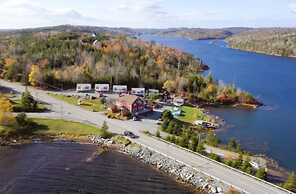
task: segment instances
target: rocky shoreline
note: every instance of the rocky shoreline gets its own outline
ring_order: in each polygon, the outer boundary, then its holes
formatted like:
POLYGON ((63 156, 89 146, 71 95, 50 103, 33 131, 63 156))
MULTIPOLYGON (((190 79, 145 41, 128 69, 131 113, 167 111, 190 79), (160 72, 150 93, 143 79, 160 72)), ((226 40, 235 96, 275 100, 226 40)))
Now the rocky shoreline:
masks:
POLYGON ((141 161, 146 164, 150 165, 163 172, 174 177, 178 180, 191 185, 198 189, 203 190, 210 193, 218 193, 222 194, 230 188, 223 183, 212 178, 190 167, 185 165, 182 163, 167 157, 162 154, 156 152, 149 149, 150 148, 143 147, 137 144, 129 144, 129 145, 121 147, 121 151, 126 154, 136 159, 141 161))

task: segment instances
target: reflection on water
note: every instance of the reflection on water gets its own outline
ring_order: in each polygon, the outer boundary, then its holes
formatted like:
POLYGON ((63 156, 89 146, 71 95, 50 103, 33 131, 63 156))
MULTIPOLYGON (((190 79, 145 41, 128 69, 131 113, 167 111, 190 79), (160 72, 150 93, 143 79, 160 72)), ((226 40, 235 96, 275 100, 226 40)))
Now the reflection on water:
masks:
POLYGON ((91 145, 67 144, 34 144, 30 145, 9 147, 0 147, 0 194, 79 194, 122 194, 126 193, 133 194, 169 193, 176 194, 182 194, 191 193, 189 190, 183 187, 170 178, 135 160, 131 160, 128 156, 115 152, 108 152, 94 158, 95 146, 91 145))

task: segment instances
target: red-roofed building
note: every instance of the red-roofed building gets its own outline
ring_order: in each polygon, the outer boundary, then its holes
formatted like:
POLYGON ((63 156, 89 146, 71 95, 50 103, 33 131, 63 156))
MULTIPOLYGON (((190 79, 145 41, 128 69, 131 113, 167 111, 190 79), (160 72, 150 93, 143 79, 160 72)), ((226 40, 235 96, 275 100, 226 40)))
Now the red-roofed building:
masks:
POLYGON ((119 97, 117 101, 116 102, 116 106, 120 108, 124 108, 130 111, 131 114, 135 114, 135 115, 150 111, 151 109, 148 108, 145 100, 142 98, 138 96, 134 95, 124 95, 126 96, 119 97))

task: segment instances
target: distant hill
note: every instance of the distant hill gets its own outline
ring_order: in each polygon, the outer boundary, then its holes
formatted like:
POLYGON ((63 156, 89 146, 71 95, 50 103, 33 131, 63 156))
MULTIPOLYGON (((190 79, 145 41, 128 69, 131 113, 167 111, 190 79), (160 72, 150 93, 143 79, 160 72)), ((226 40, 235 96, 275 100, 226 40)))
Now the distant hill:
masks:
POLYGON ((296 57, 296 28, 262 28, 260 29, 254 29, 242 32, 234 35, 227 38, 228 43, 232 48, 239 49, 247 51, 262 53, 270 55, 284 56, 291 57, 296 57))
POLYGON ((252 29, 250 28, 242 28, 239 27, 235 28, 226 28, 216 29, 196 28, 173 28, 169 29, 157 30, 152 31, 152 34, 163 36, 174 37, 182 37, 195 40, 210 39, 224 39, 235 34, 252 29))

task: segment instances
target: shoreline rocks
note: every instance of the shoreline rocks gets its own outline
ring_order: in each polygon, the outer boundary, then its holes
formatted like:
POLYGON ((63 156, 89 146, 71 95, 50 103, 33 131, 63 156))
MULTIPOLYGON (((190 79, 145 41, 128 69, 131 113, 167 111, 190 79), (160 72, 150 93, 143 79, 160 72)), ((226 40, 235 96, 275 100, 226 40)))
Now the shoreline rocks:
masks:
POLYGON ((203 190, 209 193, 218 193, 222 194, 229 189, 229 186, 202 173, 196 170, 195 169, 175 160, 167 157, 162 154, 151 150, 145 147, 143 147, 137 144, 131 143, 133 144, 128 145, 124 147, 122 146, 120 150, 124 153, 146 164, 150 165, 163 172, 169 175, 174 177, 184 183, 189 184, 195 188, 199 190, 203 190))

